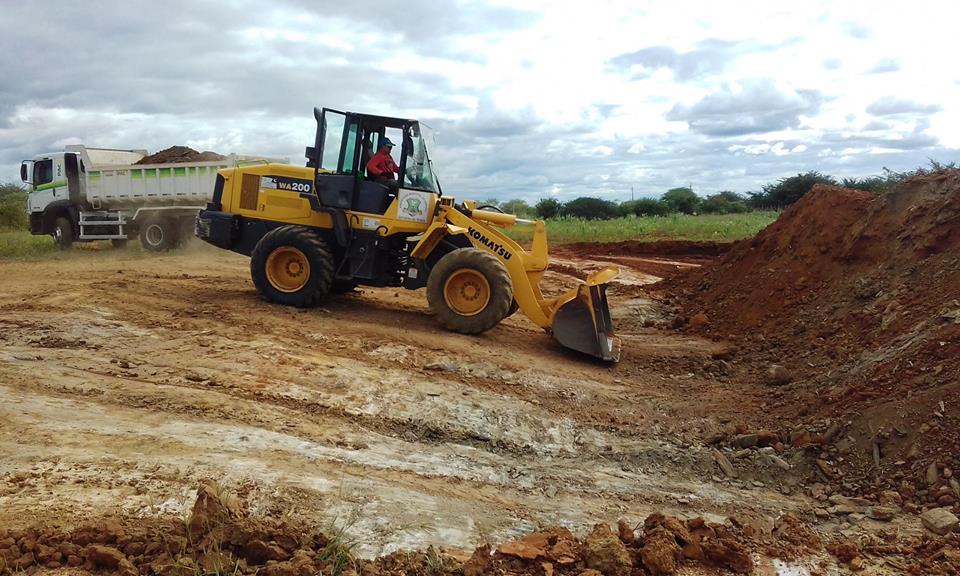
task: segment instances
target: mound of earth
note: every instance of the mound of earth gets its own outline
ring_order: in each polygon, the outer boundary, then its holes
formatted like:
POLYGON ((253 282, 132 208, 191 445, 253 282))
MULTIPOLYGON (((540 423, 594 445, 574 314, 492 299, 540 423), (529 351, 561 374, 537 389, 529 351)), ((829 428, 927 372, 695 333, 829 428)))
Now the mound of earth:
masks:
POLYGON ((880 194, 818 185, 752 240, 739 242, 721 259, 674 282, 670 287, 681 299, 681 317, 689 328, 737 342, 740 355, 752 361, 753 381, 770 386, 780 402, 773 409, 784 421, 804 424, 791 431, 793 445, 825 444, 817 463, 822 479, 842 483, 846 490, 896 488, 908 505, 957 507, 960 488, 953 471, 960 471, 960 226, 960 170, 945 170, 905 179, 892 193, 880 194))
POLYGON ((177 145, 157 152, 151 155, 146 156, 137 162, 138 165, 192 162, 213 161, 225 159, 226 156, 210 151, 199 152, 189 147, 177 145))

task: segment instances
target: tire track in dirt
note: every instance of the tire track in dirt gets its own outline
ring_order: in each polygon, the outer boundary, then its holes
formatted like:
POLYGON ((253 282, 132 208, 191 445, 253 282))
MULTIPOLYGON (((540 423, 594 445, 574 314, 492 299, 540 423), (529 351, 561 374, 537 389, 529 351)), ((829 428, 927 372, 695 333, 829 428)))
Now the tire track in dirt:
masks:
MULTIPOLYGON (((675 393, 719 385, 687 370, 708 358, 714 344, 681 337, 666 343, 653 331, 626 332, 634 356, 613 368, 569 356, 520 315, 481 337, 454 335, 439 329, 427 313, 421 294, 386 289, 368 290, 327 301, 320 309, 300 311, 259 301, 249 283, 244 258, 210 259, 186 254, 124 261, 122 274, 114 262, 88 258, 14 264, 12 273, 27 282, 0 279, 0 370, 8 403, 0 410, 18 432, 0 431, 0 450, 15 456, 0 465, 0 475, 35 470, 29 492, 0 497, 24 511, 42 500, 61 499, 56 514, 76 514, 84 500, 124 507, 140 515, 177 511, 176 496, 202 477, 215 477, 233 485, 247 485, 263 510, 281 501, 316 508, 329 516, 360 514, 356 532, 381 534, 387 546, 470 545, 478 533, 505 539, 542 522, 586 526, 627 513, 640 517, 657 505, 677 506, 678 499, 699 512, 721 515, 758 490, 714 484, 707 450, 674 437, 674 424, 700 409, 675 393), (425 519, 438 530, 398 531, 397 526, 417 525, 425 519), (161 493, 163 506, 149 504, 137 490, 161 493), (73 468, 87 484, 70 487, 73 468), (64 268, 68 283, 50 273, 64 268), (163 470, 162 478, 151 478, 153 466, 163 470), (20 442, 32 445, 31 451, 17 451, 20 442), (114 485, 91 477, 118 478, 114 485)), ((796 507, 802 503, 767 491, 755 507, 772 510, 796 507)))

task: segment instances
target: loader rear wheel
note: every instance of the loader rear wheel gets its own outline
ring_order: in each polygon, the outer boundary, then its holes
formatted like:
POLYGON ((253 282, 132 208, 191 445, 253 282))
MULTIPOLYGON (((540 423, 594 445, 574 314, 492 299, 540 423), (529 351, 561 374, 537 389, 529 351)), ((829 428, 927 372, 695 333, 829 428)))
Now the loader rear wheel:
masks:
POLYGON ((331 289, 333 273, 333 256, 324 240, 312 230, 301 226, 287 225, 272 230, 262 237, 251 254, 251 275, 258 292, 267 300, 281 304, 299 307, 315 306, 331 289))
POLYGON ((513 301, 512 283, 506 267, 491 253, 475 248, 464 248, 449 252, 440 259, 431 271, 427 283, 427 297, 430 308, 442 325, 453 331, 469 334, 476 334, 488 330, 500 322, 507 314, 513 301))

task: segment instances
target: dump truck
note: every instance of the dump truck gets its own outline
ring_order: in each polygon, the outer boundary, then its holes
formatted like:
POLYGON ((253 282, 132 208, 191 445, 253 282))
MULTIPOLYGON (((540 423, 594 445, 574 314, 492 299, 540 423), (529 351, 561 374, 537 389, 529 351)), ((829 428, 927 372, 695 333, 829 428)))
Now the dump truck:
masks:
POLYGON ((433 132, 417 120, 321 109, 314 109, 317 127, 314 145, 306 148, 307 166, 271 164, 221 169, 217 175, 211 200, 197 216, 196 235, 211 244, 250 257, 251 276, 258 292, 268 301, 298 307, 317 306, 328 294, 352 290, 356 285, 401 287, 413 290, 424 288, 430 309, 443 327, 459 333, 479 335, 518 310, 564 346, 606 361, 619 361, 621 344, 614 332, 606 296, 606 284, 620 272, 616 267, 604 268, 558 298, 545 298, 538 286, 549 265, 545 223, 483 208, 469 200, 460 202, 443 192, 432 161, 433 132), (393 142, 400 142, 395 178, 372 174, 367 165, 378 149, 389 150, 393 142), (511 226, 533 227, 532 247, 527 251, 504 232, 511 226))
POLYGON ((267 161, 264 157, 230 155, 220 160, 155 164, 136 164, 148 155, 146 150, 94 148, 81 145, 67 145, 63 151, 37 155, 21 164, 21 178, 28 186, 27 210, 32 235, 51 235, 59 248, 68 248, 75 242, 109 240, 118 246, 139 235, 143 248, 152 251, 163 251, 177 246, 182 240, 193 237, 193 226, 197 213, 209 199, 218 170, 250 162, 267 161))

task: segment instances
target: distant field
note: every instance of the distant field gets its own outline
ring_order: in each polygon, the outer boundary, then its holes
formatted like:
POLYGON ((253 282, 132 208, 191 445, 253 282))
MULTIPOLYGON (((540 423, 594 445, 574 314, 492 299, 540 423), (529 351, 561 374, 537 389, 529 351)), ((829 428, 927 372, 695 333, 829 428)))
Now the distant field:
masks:
MULTIPOLYGON (((728 242, 753 236, 775 219, 779 213, 771 211, 724 215, 675 215, 660 217, 621 218, 603 221, 591 221, 575 219, 556 219, 547 221, 549 243, 559 244, 581 242, 615 242, 629 240, 683 240, 728 242)), ((0 258, 28 258, 46 255, 53 256, 60 254, 50 236, 34 236, 26 231, 0 231, 0 258)), ((111 250, 109 242, 76 243, 72 250, 98 251, 111 250)), ((518 226, 507 231, 510 236, 521 242, 529 241, 532 236, 532 228, 518 226)), ((126 251, 142 252, 138 241, 132 239, 126 251)))
MULTIPOLYGON (((776 219, 779 213, 774 211, 762 211, 737 214, 684 215, 680 214, 658 217, 637 217, 606 220, 555 219, 547 221, 548 238, 550 243, 603 242, 616 242, 630 240, 680 240, 730 242, 753 236, 776 219)), ((519 241, 529 241, 532 236, 532 228, 518 226, 508 231, 509 235, 519 241)))

